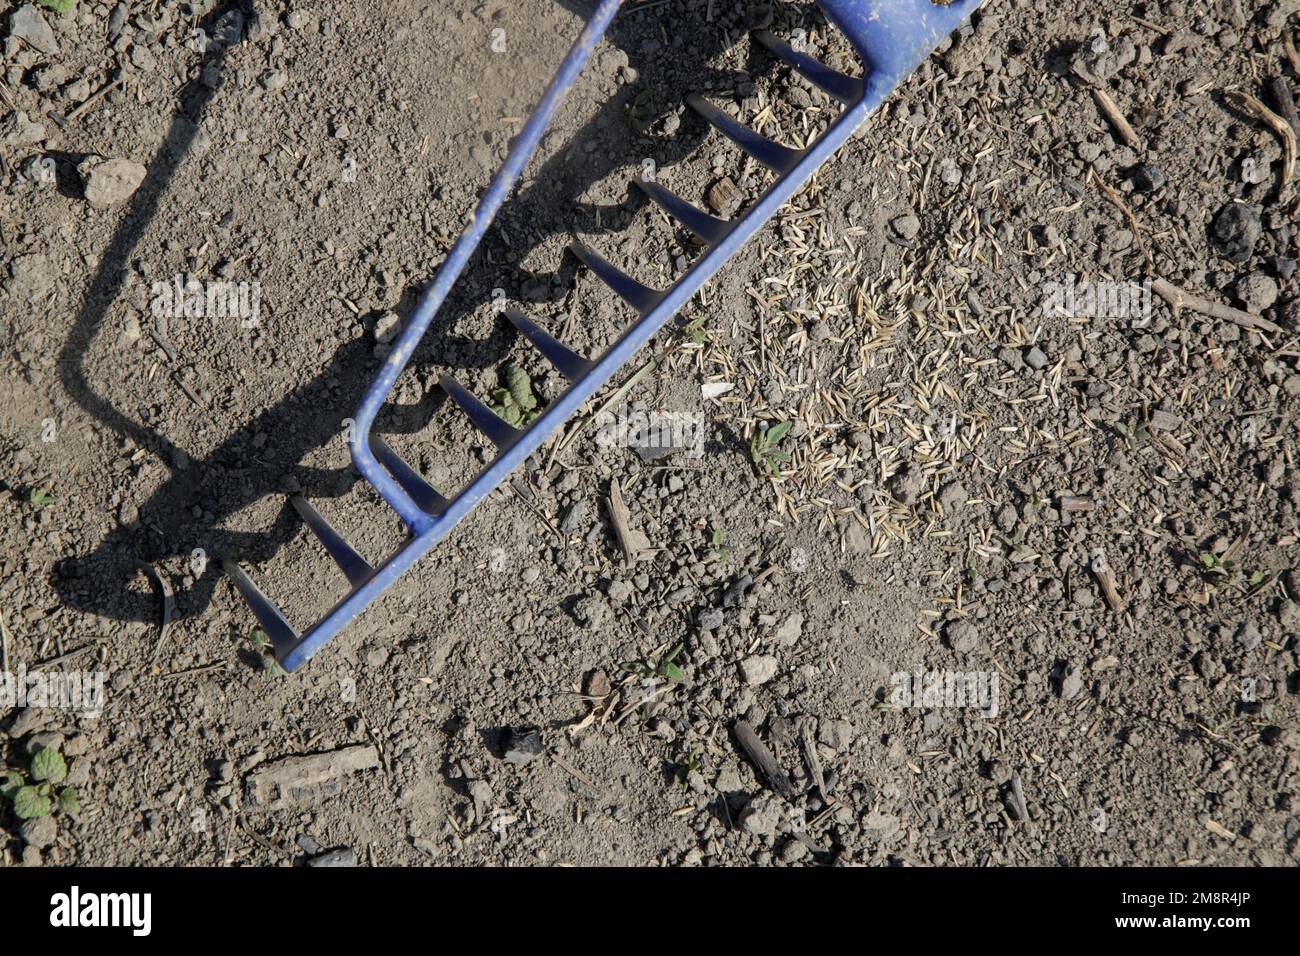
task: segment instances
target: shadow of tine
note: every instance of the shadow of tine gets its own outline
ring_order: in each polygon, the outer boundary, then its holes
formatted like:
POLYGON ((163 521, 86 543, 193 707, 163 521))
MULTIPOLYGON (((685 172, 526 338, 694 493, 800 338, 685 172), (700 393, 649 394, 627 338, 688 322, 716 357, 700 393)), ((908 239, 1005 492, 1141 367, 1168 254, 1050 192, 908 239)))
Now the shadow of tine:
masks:
MULTIPOLYGON (((255 534, 221 529, 222 519, 265 497, 287 492, 275 470, 234 468, 228 463, 242 459, 248 439, 259 433, 276 436, 276 459, 310 483, 312 495, 343 495, 355 481, 350 468, 325 471, 301 468, 302 457, 339 435, 342 421, 357 407, 374 369, 369 343, 362 338, 345 343, 317 375, 232 433, 206 458, 180 467, 172 462, 168 440, 121 412, 95 390, 87 374, 86 356, 130 277, 130 261, 181 169, 221 83, 193 81, 180 92, 180 106, 163 142, 149 163, 145 180, 129 202, 92 279, 57 360, 62 383, 72 400, 93 418, 161 458, 173 473, 140 507, 140 530, 118 526, 90 554, 62 563, 53 583, 65 605, 122 620, 151 620, 157 615, 153 596, 127 588, 138 573, 137 560, 155 560, 202 546, 211 558, 226 557, 254 564, 267 560, 302 528, 286 502, 273 526, 255 534), (190 516, 201 499, 205 515, 201 521, 190 516), (337 408, 337 419, 320 414, 321 408, 337 408)), ((573 199, 611 172, 618 161, 616 155, 574 171, 562 150, 539 168, 533 185, 511 199, 516 213, 544 226, 532 232, 525 248, 507 247, 492 232, 475 255, 478 265, 490 247, 494 261, 520 262, 551 235, 570 232, 572 214, 588 208, 573 199), (556 203, 558 187, 569 197, 570 218, 542 215, 556 203)), ((487 340, 461 339, 448 332, 473 311, 497 282, 474 283, 472 262, 462 283, 468 287, 450 299, 417 351, 421 363, 459 353, 459 368, 490 368, 506 354, 515 333, 503 321, 487 340)), ((608 40, 624 50, 646 84, 654 86, 666 102, 677 102, 690 90, 661 64, 643 56, 634 28, 618 19, 608 40)), ((178 614, 196 614, 208 606, 219 575, 220 560, 213 560, 193 587, 177 594, 178 614)), ((611 123, 625 122, 627 89, 597 110, 570 138, 570 144, 597 134, 611 123)), ((727 50, 722 31, 706 31, 694 52, 706 76, 724 83, 738 74, 706 65, 727 50)), ((682 133, 655 143, 664 166, 683 160, 699 146, 705 130, 682 133)), ((441 403, 422 403, 419 410, 386 410, 383 430, 417 432, 424 424, 416 420, 441 403)), ((269 16, 279 15, 259 0, 246 0, 211 13, 208 23, 232 9, 241 8, 249 22, 264 8, 269 16)), ((208 72, 223 76, 229 50, 223 48, 205 62, 208 72)), ((575 0, 556 0, 585 19, 592 5, 575 0)), ((521 291, 534 276, 516 265, 512 284, 521 291)), ((413 288, 403 303, 416 299, 413 288)))

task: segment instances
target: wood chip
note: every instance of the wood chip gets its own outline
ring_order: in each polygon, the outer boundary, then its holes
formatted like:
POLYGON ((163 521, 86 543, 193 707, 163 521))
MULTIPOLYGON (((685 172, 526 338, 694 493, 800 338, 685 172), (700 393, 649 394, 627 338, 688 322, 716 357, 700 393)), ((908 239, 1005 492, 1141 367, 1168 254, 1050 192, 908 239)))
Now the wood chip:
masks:
POLYGON ((1115 129, 1122 141, 1133 149, 1140 150, 1144 148, 1143 143, 1141 139, 1120 110, 1114 100, 1105 90, 1094 87, 1092 91, 1093 98, 1100 110, 1115 129))
POLYGON ((1224 94, 1229 103, 1267 125, 1282 139, 1284 155, 1277 191, 1279 198, 1288 187, 1293 173, 1297 152, 1297 137, 1289 124, 1255 97, 1240 90, 1229 90, 1224 94))
POLYGON ((793 784, 770 751, 763 743, 750 725, 742 719, 735 722, 733 729, 737 741, 745 755, 756 768, 769 787, 785 799, 794 800, 797 796, 797 792, 793 784))
POLYGON ((610 493, 608 501, 610 517, 626 562, 630 566, 637 562, 648 547, 648 542, 644 535, 632 528, 630 515, 622 495, 620 484, 616 478, 610 482, 610 493))
POLYGON ((1229 321, 1243 328, 1275 334, 1281 334, 1283 330, 1273 322, 1220 303, 1215 303, 1186 291, 1161 278, 1151 279, 1151 290, 1167 301, 1175 311, 1184 308, 1213 317, 1229 321))

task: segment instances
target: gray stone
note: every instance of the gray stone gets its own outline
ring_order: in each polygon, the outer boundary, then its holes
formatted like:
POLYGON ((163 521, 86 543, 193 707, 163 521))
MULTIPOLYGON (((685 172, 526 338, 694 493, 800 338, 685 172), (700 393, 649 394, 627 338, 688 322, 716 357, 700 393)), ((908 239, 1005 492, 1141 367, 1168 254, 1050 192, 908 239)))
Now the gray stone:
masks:
POLYGON ((356 852, 351 848, 344 847, 339 849, 333 850, 309 859, 305 864, 309 867, 355 867, 359 864, 356 852))
POLYGON ((1024 358, 1025 363, 1035 370, 1041 371, 1050 363, 1047 355, 1036 345, 1029 348, 1026 352, 1024 358))
POLYGON ((40 52, 50 55, 59 53, 60 48, 53 30, 35 5, 28 3, 17 9, 10 18, 10 36, 20 38, 40 52))
POLYGON ((1060 690, 1060 696, 1065 700, 1073 700, 1084 690, 1084 679, 1081 671, 1076 667, 1070 667, 1062 679, 1060 690))
POLYGON ((31 121, 24 111, 13 111, 8 114, 0 125, 0 141, 5 145, 15 147, 33 146, 42 142, 46 139, 46 129, 42 124, 31 121))
POLYGON ((964 619, 950 623, 946 630, 946 637, 949 645, 954 651, 964 654, 971 653, 978 647, 979 641, 978 632, 973 623, 964 619))
POLYGON ((383 344, 388 344, 400 333, 401 323, 400 317, 395 313, 390 311, 382 314, 376 321, 374 332, 374 336, 377 342, 383 344))
POLYGON ((539 730, 535 727, 507 728, 503 748, 503 759, 508 763, 516 765, 523 765, 536 759, 543 754, 543 746, 539 730))
POLYGON ((20 836, 27 845, 41 849, 53 845, 57 837, 58 827, 54 819, 49 815, 26 820, 20 828, 20 836))
POLYGON ((124 202, 134 194, 145 178, 146 168, 140 164, 122 157, 100 161, 95 159, 86 160, 77 169, 82 178, 86 200, 92 207, 103 208, 124 202))
POLYGON ((1273 305, 1278 300, 1279 290, 1277 282, 1271 277, 1261 272, 1254 272, 1242 278, 1238 283, 1236 289, 1239 298, 1248 312, 1259 314, 1273 305))
POLYGON ((786 647, 794 645, 801 638, 804 619, 802 614, 794 612, 774 631, 773 638, 778 644, 786 647))
POLYGON ((786 809, 778 797, 768 793, 760 793, 753 798, 740 814, 739 825, 743 831, 752 835, 771 838, 781 831, 786 809))
POLYGON ((741 677, 748 686, 755 686, 763 684, 770 680, 776 675, 778 668, 778 662, 774 656, 757 654, 749 656, 740 662, 739 667, 741 677))

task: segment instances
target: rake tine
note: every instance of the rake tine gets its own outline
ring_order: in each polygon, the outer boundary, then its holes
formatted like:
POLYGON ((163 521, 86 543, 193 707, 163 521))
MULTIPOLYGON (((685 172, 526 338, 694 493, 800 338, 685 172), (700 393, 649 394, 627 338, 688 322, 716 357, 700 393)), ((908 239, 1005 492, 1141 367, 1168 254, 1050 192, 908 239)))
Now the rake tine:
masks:
POLYGON ((864 80, 846 75, 827 66, 816 59, 796 49, 786 42, 768 31, 756 31, 755 38, 772 53, 784 61, 813 84, 841 103, 854 103, 863 96, 864 80))
POLYGON ((730 230, 731 223, 704 212, 657 183, 638 178, 632 181, 665 211, 707 244, 714 245, 722 241, 730 230))
POLYGON ((804 153, 777 143, 749 129, 735 120, 719 108, 697 94, 689 94, 686 99, 687 104, 708 122, 753 158, 778 174, 788 173, 802 158, 804 153))
POLYGON ((447 507, 447 500, 425 481, 422 476, 403 459, 382 439, 372 435, 369 444, 382 464, 423 510, 433 514, 441 514, 447 507))
POLYGON ((250 607, 262 628, 268 635, 277 659, 281 658, 298 640, 299 636, 277 608, 252 581, 238 564, 226 558, 223 562, 223 568, 250 607))
POLYGON ((663 293, 640 283, 606 260, 582 242, 574 240, 569 247, 576 257, 640 314, 644 315, 653 309, 663 298, 663 293))
POLYGON ((442 375, 439 380, 440 385, 463 411, 475 427, 501 449, 509 448, 523 433, 510 425, 476 397, 448 375, 442 375))
POLYGON ((507 309, 505 314, 510 321, 570 382, 577 381, 593 367, 594 363, 570 349, 539 326, 522 313, 514 309, 507 309))
POLYGON ((655 337, 744 244, 779 212, 959 25, 981 6, 981 0, 814 0, 830 24, 843 32, 862 62, 861 79, 835 71, 769 33, 760 33, 755 40, 845 107, 800 150, 783 145, 745 127, 716 104, 696 94, 688 98, 689 107, 758 162, 778 174, 742 213, 727 221, 649 181, 634 182, 659 207, 703 242, 705 250, 664 290, 643 285, 575 238, 571 252, 639 314, 602 354, 590 358, 574 352, 522 313, 506 312, 511 322, 572 384, 518 430, 449 376, 440 378, 440 386, 499 451, 471 481, 445 500, 411 467, 371 433, 372 426, 437 313, 444 306, 504 204, 509 200, 568 92, 599 45, 624 0, 594 0, 593 12, 456 240, 357 408, 349 445, 355 469, 401 517, 411 534, 373 571, 304 501, 293 504, 353 582, 352 590, 300 637, 238 565, 225 561, 225 569, 274 643, 277 659, 290 672, 301 667, 350 624, 522 466, 655 337))
POLYGON ((303 496, 295 495, 289 501, 354 587, 368 579, 373 573, 373 568, 313 506, 303 496))

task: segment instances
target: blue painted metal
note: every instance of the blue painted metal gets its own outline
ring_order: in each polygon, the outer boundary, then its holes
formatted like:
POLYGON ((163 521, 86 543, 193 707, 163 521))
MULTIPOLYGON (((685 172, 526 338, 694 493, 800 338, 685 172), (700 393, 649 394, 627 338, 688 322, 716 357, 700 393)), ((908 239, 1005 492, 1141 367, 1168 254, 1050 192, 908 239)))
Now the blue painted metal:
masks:
POLYGON ((638 318, 608 351, 594 362, 575 354, 517 312, 509 317, 521 331, 573 384, 524 431, 510 427, 452 379, 444 377, 441 384, 477 427, 497 444, 501 452, 467 487, 450 499, 444 498, 370 431, 378 411, 538 145, 566 92, 573 85, 621 4, 621 0, 601 0, 452 250, 392 349, 357 411, 350 446, 356 469, 399 514, 411 535, 385 562, 372 569, 305 501, 294 505, 348 576, 353 588, 310 630, 299 635, 238 565, 228 559, 223 566, 270 637, 278 660, 287 671, 297 670, 430 549, 525 460, 625 364, 812 175, 909 74, 981 4, 982 0, 955 0, 947 4, 921 0, 816 0, 831 22, 844 32, 865 63, 862 80, 831 70, 768 33, 757 37, 770 51, 848 107, 808 149, 796 150, 752 133, 706 99, 690 96, 691 108, 780 177, 743 217, 729 222, 711 217, 653 183, 639 183, 652 199, 710 245, 705 253, 674 286, 662 291, 643 285, 579 242, 570 246, 577 257, 637 311, 638 318))

